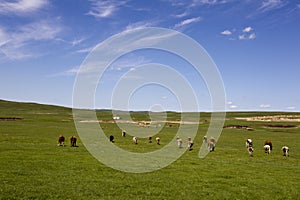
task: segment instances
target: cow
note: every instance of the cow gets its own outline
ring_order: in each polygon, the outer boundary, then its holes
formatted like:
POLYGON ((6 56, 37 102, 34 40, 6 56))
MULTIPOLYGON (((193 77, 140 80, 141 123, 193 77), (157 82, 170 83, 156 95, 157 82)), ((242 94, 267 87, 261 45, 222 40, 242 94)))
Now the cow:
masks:
POLYGON ((64 146, 65 138, 63 135, 60 135, 58 138, 58 144, 56 145, 60 146, 64 146))
POLYGON ((114 136, 112 135, 110 135, 109 140, 110 138, 110 142, 114 143, 114 136))
POLYGON ((207 147, 209 152, 211 152, 215 150, 215 147, 216 141, 214 137, 210 137, 209 141, 208 139, 207 147))
POLYGON ((152 136, 148 136, 148 142, 151 143, 152 143, 152 136))
POLYGON ((70 146, 73 147, 77 147, 76 143, 77 141, 77 140, 76 136, 71 136, 70 139, 70 146))
POLYGON ((253 143, 251 139, 247 139, 246 142, 246 148, 252 147, 253 145, 253 143))
POLYGON ((283 146, 282 148, 283 154, 283 156, 288 157, 289 156, 288 152, 289 154, 289 148, 287 146, 283 146))
POLYGON ((272 150, 272 142, 270 140, 266 140, 264 144, 265 145, 269 145, 270 147, 271 152, 272 150))
POLYGON ((137 137, 133 137, 132 140, 134 144, 137 144, 138 142, 138 138, 137 137))
POLYGON ((124 129, 122 132, 122 137, 125 137, 126 135, 126 131, 124 129))
POLYGON ((209 140, 208 144, 207 148, 208 146, 208 151, 210 152, 214 151, 215 147, 215 143, 210 141, 209 140))
POLYGON ((270 154, 271 150, 271 149, 270 145, 267 144, 265 145, 264 146, 265 153, 270 154))
POLYGON ((254 148, 251 146, 250 145, 247 149, 250 156, 253 156, 254 148))
POLYGON ((182 139, 178 136, 177 135, 177 140, 178 148, 182 148, 182 143, 183 143, 182 139))
POLYGON ((156 137, 155 141, 156 139, 156 144, 160 145, 160 139, 161 138, 157 137, 156 137))
POLYGON ((188 137, 188 140, 187 145, 190 152, 193 148, 192 148, 194 144, 193 140, 190 138, 192 137, 188 137))
POLYGON ((203 143, 207 143, 208 141, 208 140, 207 136, 204 136, 203 139, 203 143))

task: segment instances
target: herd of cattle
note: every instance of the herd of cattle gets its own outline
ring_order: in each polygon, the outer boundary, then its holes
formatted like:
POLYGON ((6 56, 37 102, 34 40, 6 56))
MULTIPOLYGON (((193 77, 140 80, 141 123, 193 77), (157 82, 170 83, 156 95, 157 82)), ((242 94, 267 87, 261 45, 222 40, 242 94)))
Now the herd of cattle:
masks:
MULTIPOLYGON (((207 138, 207 136, 203 136, 203 143, 207 144, 207 148, 209 152, 215 151, 215 147, 216 141, 213 137, 207 138)), ((253 156, 254 149, 253 146, 253 142, 251 139, 247 139, 246 142, 246 147, 248 152, 250 156, 253 156)), ((270 140, 266 140, 263 147, 265 151, 265 153, 270 154, 273 148, 272 142, 270 140)), ((58 146, 65 146, 65 137, 61 134, 58 138, 58 146)), ((73 147, 77 147, 76 142, 78 141, 77 140, 76 136, 72 136, 68 139, 70 139, 70 146, 73 147)), ((194 144, 193 140, 189 137, 188 136, 187 145, 188 149, 191 151, 194 144)), ((289 157, 289 149, 286 145, 282 147, 283 156, 289 157)), ((176 139, 177 141, 178 148, 182 148, 183 146, 183 141, 178 135, 176 139)), ((135 144, 138 144, 138 138, 134 136, 131 141, 135 144)), ((156 136, 155 140, 156 144, 160 145, 160 138, 156 136)), ((110 142, 114 142, 114 136, 110 134, 109 140, 110 138, 110 142)), ((152 144, 152 136, 148 136, 148 142, 152 144)), ((122 137, 126 137, 126 131, 122 131, 122 137)))
MULTIPOLYGON (((272 142, 270 140, 266 140, 263 147, 265 152, 265 153, 270 154, 273 148, 272 142)), ((251 139, 247 139, 246 142, 246 147, 250 156, 253 156, 254 149, 253 147, 253 143, 251 139)), ((284 156, 288 157, 289 155, 289 147, 285 146, 282 147, 283 156, 284 156)))

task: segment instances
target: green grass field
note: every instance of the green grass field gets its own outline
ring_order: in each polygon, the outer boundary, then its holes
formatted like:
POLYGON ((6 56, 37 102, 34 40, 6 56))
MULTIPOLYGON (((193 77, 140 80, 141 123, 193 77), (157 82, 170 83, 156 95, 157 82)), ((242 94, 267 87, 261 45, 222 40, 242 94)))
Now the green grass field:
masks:
MULTIPOLYGON (((57 137, 61 134, 67 137, 77 135, 72 116, 72 110, 68 108, 27 103, 19 103, 0 100, 0 143, 0 199, 300 199, 300 128, 294 128, 266 127, 266 125, 292 125, 299 126, 299 122, 253 122, 235 119, 235 117, 242 117, 287 114, 285 113, 255 113, 245 112, 227 113, 225 125, 243 125, 251 127, 254 131, 249 131, 241 129, 224 129, 216 146, 216 150, 203 159, 198 158, 198 152, 209 123, 210 113, 201 113, 199 129, 195 141, 194 151, 186 151, 182 157, 167 167, 157 171, 138 174, 121 172, 107 167, 91 156, 79 139, 77 148, 70 148, 68 138, 65 147, 57 147, 57 137), (254 156, 250 158, 245 147, 246 138, 251 138, 254 142, 254 156), (270 155, 264 153, 263 144, 266 139, 272 140, 274 148, 270 155), (290 156, 286 158, 282 156, 281 147, 285 145, 290 146, 290 156), (22 118, 22 120, 3 120, 6 118, 22 118)), ((115 135, 115 144, 127 150, 135 152, 143 152, 152 151, 163 147, 176 133, 177 127, 165 126, 159 134, 162 140, 162 145, 151 144, 147 143, 147 139, 141 139, 138 145, 133 145, 130 137, 121 138, 121 131, 114 123, 100 123, 107 135, 115 135)), ((99 111, 97 114, 99 119, 111 119, 111 111, 99 111)), ((133 117, 138 120, 148 119, 147 113, 132 113, 133 117)), ((176 120, 180 118, 180 113, 169 112, 168 119, 176 120)), ((300 113, 292 113, 299 116, 300 113)))

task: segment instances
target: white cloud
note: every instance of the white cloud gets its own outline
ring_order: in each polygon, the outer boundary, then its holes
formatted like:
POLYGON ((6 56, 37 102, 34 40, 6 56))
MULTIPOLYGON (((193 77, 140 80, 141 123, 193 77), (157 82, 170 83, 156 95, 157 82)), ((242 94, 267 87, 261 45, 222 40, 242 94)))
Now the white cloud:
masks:
POLYGON ((244 33, 248 33, 253 30, 253 28, 249 26, 243 29, 243 31, 244 33))
POLYGON ((91 0, 92 4, 91 10, 86 14, 91 15, 97 18, 104 18, 108 17, 112 15, 117 11, 119 10, 122 5, 126 4, 127 1, 106 0, 99 1, 93 0, 92 0, 91 0))
POLYGON ((262 104, 261 103, 260 108, 270 108, 272 106, 269 104, 262 104))
POLYGON ((232 101, 228 101, 227 103, 228 105, 232 105, 234 103, 232 101))
POLYGON ((178 23, 174 26, 174 28, 178 28, 189 24, 198 22, 202 20, 202 18, 200 17, 194 17, 196 18, 192 18, 184 20, 178 23))
POLYGON ((248 38, 249 39, 251 40, 256 38, 256 37, 255 33, 251 33, 248 38))
POLYGON ((168 98, 169 97, 165 96, 160 97, 165 100, 168 99, 168 98))
POLYGON ((232 109, 235 109, 239 107, 235 105, 230 105, 231 110, 232 109))
POLYGON ((47 5, 49 1, 45 0, 26 0, 8 1, 3 0, 1 1, 0 2, 0 14, 15 14, 20 15, 33 12, 38 10, 47 5))
POLYGON ((294 106, 290 106, 285 109, 291 110, 295 110, 297 108, 294 106))
POLYGON ((229 30, 224 30, 224 31, 220 33, 223 35, 231 35, 233 33, 229 30))
POLYGON ((275 9, 282 7, 285 3, 284 1, 280 0, 264 0, 259 8, 260 11, 264 12, 275 9))
POLYGON ((243 35, 239 35, 238 38, 240 40, 245 40, 246 38, 244 34, 243 35))

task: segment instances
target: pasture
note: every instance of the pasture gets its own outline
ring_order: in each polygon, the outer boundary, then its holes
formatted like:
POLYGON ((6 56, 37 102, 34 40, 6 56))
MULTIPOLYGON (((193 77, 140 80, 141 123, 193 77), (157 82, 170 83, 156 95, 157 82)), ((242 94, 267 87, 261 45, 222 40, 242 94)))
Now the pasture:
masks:
MULTIPOLYGON (((157 171, 138 174, 121 172, 110 168, 101 163, 88 153, 78 137, 77 147, 69 147, 69 136, 77 135, 72 116, 72 110, 68 108, 38 104, 9 102, 0 100, 0 199, 298 199, 300 194, 300 133, 299 122, 291 122, 249 121, 238 119, 243 117, 283 115, 288 113, 271 113, 239 112, 227 113, 225 126, 249 126, 253 131, 240 128, 224 128, 214 151, 210 153, 203 159, 198 158, 198 152, 209 124, 210 113, 201 113, 198 133, 194 141, 194 150, 186 151, 182 157, 167 167, 157 171), (263 144, 266 139, 273 141, 273 151, 268 155, 264 153, 263 144), (253 139, 254 155, 250 157, 245 146, 245 141, 249 138, 253 139), (67 139, 65 147, 57 147, 57 139, 60 134, 64 135, 67 139), (287 158, 283 157, 281 149, 284 145, 289 146, 291 155, 287 158)), ((177 127, 166 125, 158 135, 161 139, 161 145, 147 143, 147 138, 140 139, 137 145, 132 144, 132 137, 122 137, 120 129, 113 123, 99 122, 107 135, 114 135, 115 144, 126 150, 136 152, 147 152, 162 148, 176 133, 177 127)), ((107 110, 97 112, 99 120, 110 120, 112 116, 111 112, 107 110)), ((138 112, 131 115, 137 120, 148 120, 147 112, 138 112)), ((176 120, 180 119, 180 113, 168 112, 168 120, 176 120)), ((186 147, 186 138, 182 138, 186 147)), ((300 113, 293 113, 293 115, 300 115, 300 113)))

